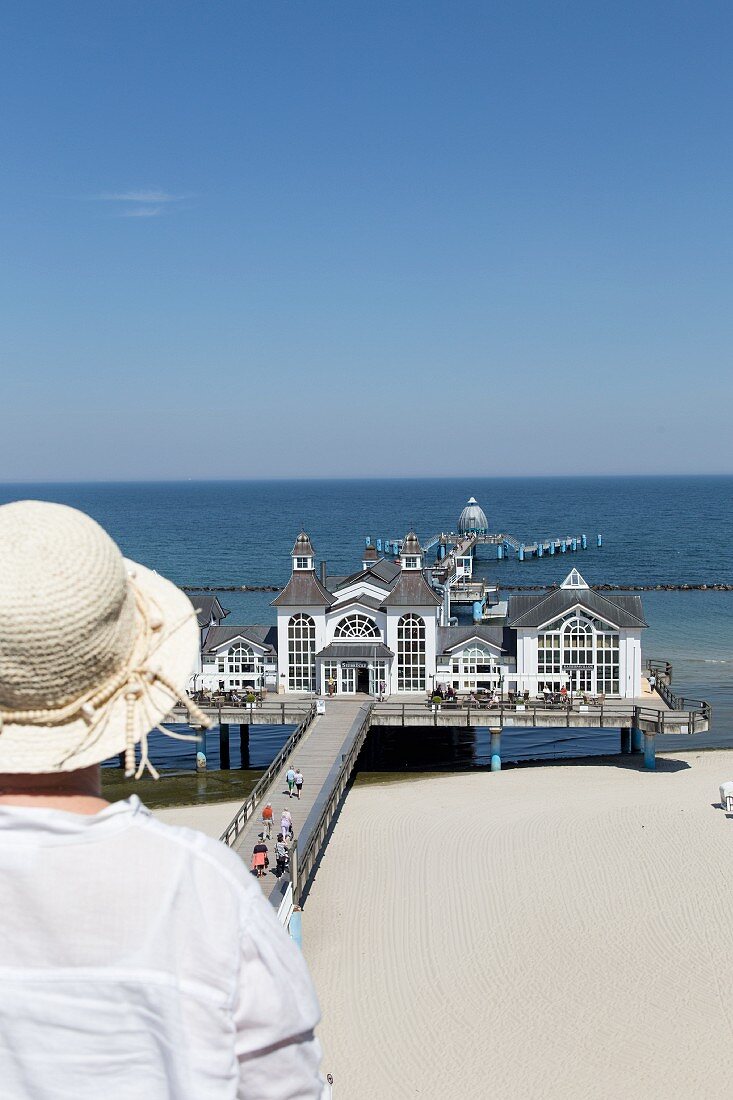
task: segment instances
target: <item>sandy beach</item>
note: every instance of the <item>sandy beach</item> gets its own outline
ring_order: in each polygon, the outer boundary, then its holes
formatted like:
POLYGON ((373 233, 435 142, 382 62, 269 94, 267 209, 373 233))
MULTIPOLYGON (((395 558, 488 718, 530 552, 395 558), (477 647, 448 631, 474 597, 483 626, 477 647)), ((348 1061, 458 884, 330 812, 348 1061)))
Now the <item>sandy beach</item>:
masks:
POLYGON ((337 1100, 367 1100, 412 1097, 512 1100, 519 1098, 702 1098, 724 1089, 733 1046, 733 821, 717 806, 719 782, 733 777, 732 752, 710 752, 660 758, 656 774, 616 765, 551 766, 449 776, 355 788, 350 792, 304 910, 304 949, 319 992, 324 1018, 319 1032, 337 1100))

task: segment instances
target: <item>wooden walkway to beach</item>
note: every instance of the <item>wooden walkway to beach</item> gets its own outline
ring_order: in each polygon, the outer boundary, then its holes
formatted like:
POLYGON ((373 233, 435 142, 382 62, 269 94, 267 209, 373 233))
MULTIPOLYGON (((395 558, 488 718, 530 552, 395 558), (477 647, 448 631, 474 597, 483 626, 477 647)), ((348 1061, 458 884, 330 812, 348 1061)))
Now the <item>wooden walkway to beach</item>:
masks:
POLYGON ((272 839, 268 844, 270 855, 270 870, 261 881, 264 892, 275 903, 285 895, 289 881, 289 873, 279 880, 275 875, 275 841, 279 828, 282 809, 288 809, 292 816, 296 841, 305 840, 310 828, 309 818, 317 817, 320 805, 330 797, 334 774, 341 762, 341 750, 350 740, 349 736, 354 726, 361 724, 368 710, 368 704, 362 699, 338 700, 327 699, 324 714, 316 718, 306 734, 285 762, 260 800, 257 809, 232 846, 248 866, 251 862, 252 852, 262 833, 261 811, 267 802, 272 803, 273 813, 272 839), (303 773, 304 783, 300 799, 289 797, 285 776, 291 764, 303 773))

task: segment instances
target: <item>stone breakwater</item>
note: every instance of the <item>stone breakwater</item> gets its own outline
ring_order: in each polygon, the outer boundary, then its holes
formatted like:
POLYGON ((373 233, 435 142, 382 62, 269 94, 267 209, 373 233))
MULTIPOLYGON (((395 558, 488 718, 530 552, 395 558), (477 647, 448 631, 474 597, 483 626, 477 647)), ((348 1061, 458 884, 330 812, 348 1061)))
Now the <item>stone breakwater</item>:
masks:
MULTIPOLYGON (((646 585, 624 584, 606 584, 592 585, 591 588, 596 591, 619 591, 623 592, 634 591, 733 591, 733 584, 725 583, 713 583, 709 584, 652 584, 646 585)), ((180 585, 183 592, 194 593, 239 592, 277 592, 282 591, 283 586, 273 585, 180 585)), ((501 585, 500 588, 505 591, 542 591, 560 587, 555 584, 548 585, 539 584, 535 585, 501 585)))

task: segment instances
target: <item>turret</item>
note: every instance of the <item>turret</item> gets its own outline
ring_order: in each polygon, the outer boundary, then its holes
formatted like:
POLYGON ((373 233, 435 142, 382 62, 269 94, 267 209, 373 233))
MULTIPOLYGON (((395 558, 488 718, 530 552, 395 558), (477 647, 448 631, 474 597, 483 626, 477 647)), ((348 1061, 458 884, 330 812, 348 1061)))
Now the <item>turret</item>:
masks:
POLYGON ((422 569, 423 552, 416 534, 411 530, 405 537, 402 544, 401 551, 401 566, 403 571, 418 571, 422 569))
POLYGON ((379 556, 375 546, 371 545, 366 546, 363 556, 362 565, 365 570, 371 568, 378 560, 379 556))
POLYGON ((315 553, 308 535, 302 531, 298 536, 295 542, 292 552, 293 572, 315 571, 315 553))

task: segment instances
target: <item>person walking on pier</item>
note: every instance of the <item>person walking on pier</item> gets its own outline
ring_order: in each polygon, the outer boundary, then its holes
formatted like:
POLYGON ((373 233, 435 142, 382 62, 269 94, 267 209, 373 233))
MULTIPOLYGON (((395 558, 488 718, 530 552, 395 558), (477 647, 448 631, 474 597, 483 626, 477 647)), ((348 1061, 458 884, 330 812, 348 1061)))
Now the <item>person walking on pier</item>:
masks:
POLYGON ((252 870, 256 873, 256 877, 260 878, 265 876, 269 863, 269 855, 267 846, 263 840, 254 845, 252 860, 252 870))
POLYGON ((262 822, 263 828, 262 835, 263 839, 271 839, 271 829, 273 821, 273 812, 271 804, 268 802, 263 809, 262 814, 262 822))
POLYGON ((63 1097, 84 1100, 145 1096, 147 1100, 255 1097, 259 1100, 320 1100, 324 1084, 319 1074, 318 1005, 304 960, 241 858, 224 845, 198 832, 161 823, 135 796, 110 804, 102 795, 101 762, 121 754, 129 780, 150 770, 148 733, 182 702, 198 726, 209 722, 184 691, 198 655, 200 637, 193 605, 172 583, 145 567, 126 561, 112 539, 91 518, 63 505, 24 500, 0 507, 0 972, 0 1093, 7 1098, 63 1097), (204 920, 207 935, 190 935, 204 920))
POLYGON ((292 840, 294 838, 292 818, 290 813, 287 809, 283 809, 281 817, 281 831, 284 838, 292 840))
POLYGON ((653 695, 656 685, 656 678, 655 673, 651 672, 648 678, 649 690, 653 695))
POLYGON ((303 786, 304 778, 299 768, 297 768, 295 774, 294 782, 298 800, 300 800, 301 791, 303 786))
POLYGON ((276 875, 279 879, 286 870, 289 856, 288 850, 284 841, 283 833, 278 833, 275 849, 276 861, 276 875))
POLYGON ((286 781, 288 788, 289 797, 292 798, 293 794, 293 790, 295 785, 295 770, 291 765, 286 774, 286 781))

